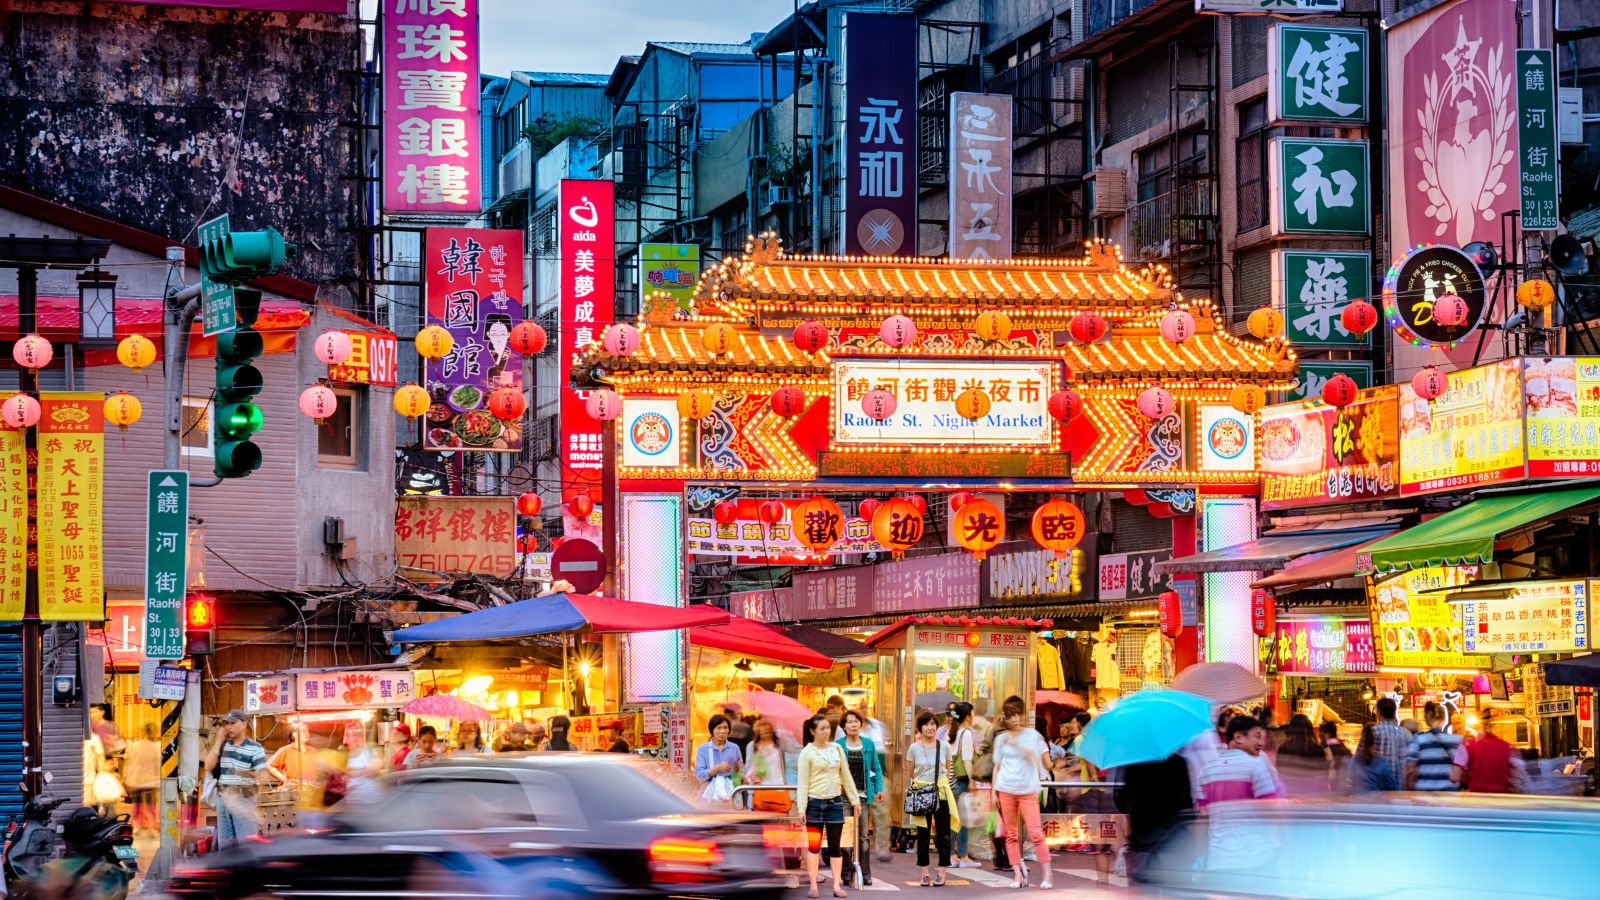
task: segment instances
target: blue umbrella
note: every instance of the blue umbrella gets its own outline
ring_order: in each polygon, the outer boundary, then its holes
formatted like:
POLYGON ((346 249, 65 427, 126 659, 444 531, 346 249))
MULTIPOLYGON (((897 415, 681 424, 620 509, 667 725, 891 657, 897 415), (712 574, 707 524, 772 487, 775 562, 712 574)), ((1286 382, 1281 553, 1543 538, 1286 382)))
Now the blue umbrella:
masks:
POLYGON ((1122 698, 1093 719, 1086 727, 1078 745, 1077 754, 1103 769, 1132 764, 1166 759, 1198 734, 1212 727, 1210 701, 1195 695, 1173 690, 1146 690, 1122 698))

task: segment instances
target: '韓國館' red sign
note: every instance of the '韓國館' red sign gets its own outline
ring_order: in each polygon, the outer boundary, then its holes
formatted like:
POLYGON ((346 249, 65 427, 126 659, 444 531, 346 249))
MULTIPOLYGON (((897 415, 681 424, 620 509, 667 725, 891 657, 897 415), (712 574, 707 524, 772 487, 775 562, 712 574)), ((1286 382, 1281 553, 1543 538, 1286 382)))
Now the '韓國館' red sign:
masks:
POLYGON ((383 0, 383 89, 384 105, 383 210, 390 212, 423 212, 474 215, 482 209, 480 114, 478 87, 479 57, 478 0, 383 0))

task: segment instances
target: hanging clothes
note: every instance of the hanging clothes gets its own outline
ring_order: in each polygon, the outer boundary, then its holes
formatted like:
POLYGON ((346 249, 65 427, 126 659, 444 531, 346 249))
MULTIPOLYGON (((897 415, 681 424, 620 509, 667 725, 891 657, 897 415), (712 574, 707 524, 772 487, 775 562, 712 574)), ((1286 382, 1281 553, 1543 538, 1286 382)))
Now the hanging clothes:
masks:
POLYGON ((1095 671, 1095 687, 1101 690, 1121 690, 1121 677, 1116 658, 1116 642, 1113 638, 1098 642, 1093 651, 1093 660, 1095 671))
POLYGON ((1040 688, 1047 690, 1061 690, 1066 688, 1061 657, 1053 643, 1046 640, 1035 641, 1036 663, 1039 675, 1040 688))

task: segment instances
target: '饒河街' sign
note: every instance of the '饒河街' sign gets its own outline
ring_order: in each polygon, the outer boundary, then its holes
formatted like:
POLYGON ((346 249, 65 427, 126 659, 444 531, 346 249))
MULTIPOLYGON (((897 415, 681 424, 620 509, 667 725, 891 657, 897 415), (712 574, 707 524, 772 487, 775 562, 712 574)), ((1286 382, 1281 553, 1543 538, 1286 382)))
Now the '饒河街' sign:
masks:
POLYGON ((1048 413, 1048 399, 1058 383, 1057 365, 1050 362, 1004 362, 872 359, 839 359, 834 362, 833 436, 835 445, 987 445, 1052 446, 1056 440, 1055 423, 1048 413), (972 422, 956 412, 956 396, 973 387, 985 393, 991 404, 987 414, 972 422), (875 389, 886 390, 896 398, 895 411, 886 419, 874 420, 862 406, 863 396, 875 389))

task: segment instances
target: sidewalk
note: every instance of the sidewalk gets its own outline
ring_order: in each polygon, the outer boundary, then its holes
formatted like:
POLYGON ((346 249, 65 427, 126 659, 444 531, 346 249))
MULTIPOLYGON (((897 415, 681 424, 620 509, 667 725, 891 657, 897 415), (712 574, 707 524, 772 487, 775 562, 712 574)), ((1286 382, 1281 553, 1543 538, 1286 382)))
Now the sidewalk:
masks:
MULTIPOLYGON (((915 864, 915 853, 893 853, 889 862, 872 861, 873 884, 862 887, 862 893, 940 891, 926 900, 950 900, 983 894, 988 895, 997 890, 1011 891, 1012 873, 995 871, 992 863, 984 863, 981 869, 948 869, 946 887, 938 889, 921 887, 920 871, 915 864)), ((1055 890, 1115 897, 1131 896, 1126 887, 1126 879, 1109 874, 1114 857, 1108 854, 1087 854, 1071 852, 1052 853, 1053 882, 1055 890)), ((1041 879, 1037 864, 1029 864, 1031 893, 1036 893, 1041 879)), ((800 890, 791 892, 791 896, 803 897, 806 889, 805 878, 802 873, 800 890)), ((828 885, 824 884, 821 893, 825 898, 830 896, 828 885)))

